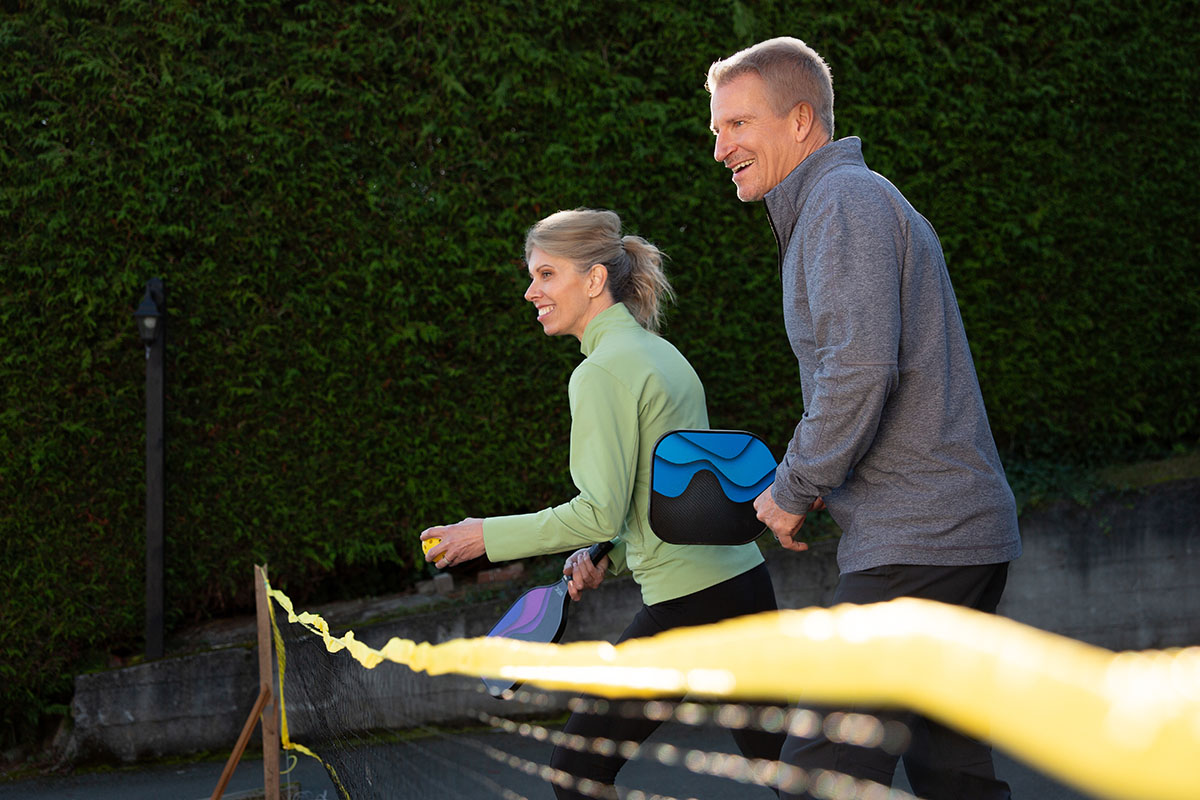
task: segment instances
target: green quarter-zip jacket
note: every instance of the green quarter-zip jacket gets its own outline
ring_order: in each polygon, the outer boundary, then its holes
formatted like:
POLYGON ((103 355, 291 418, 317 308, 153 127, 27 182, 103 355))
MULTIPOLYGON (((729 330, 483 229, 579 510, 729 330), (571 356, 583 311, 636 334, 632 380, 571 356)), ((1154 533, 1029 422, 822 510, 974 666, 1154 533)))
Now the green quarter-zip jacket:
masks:
POLYGON ((534 513, 486 518, 482 524, 488 559, 499 561, 574 550, 600 541, 619 540, 611 554, 614 575, 629 570, 640 586, 644 603, 651 605, 691 594, 746 572, 764 561, 756 543, 737 546, 682 546, 665 543, 652 532, 648 520, 653 444, 671 430, 709 428, 703 387, 693 368, 672 344, 641 327, 623 304, 617 303, 590 320, 580 343, 585 358, 572 373, 568 391, 571 414, 570 473, 579 494, 569 502, 534 513))

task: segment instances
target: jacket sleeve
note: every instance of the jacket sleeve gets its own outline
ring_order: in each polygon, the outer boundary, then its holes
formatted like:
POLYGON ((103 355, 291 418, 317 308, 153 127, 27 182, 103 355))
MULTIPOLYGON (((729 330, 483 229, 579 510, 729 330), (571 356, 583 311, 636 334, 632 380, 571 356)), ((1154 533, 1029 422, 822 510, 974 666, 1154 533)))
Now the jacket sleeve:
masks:
MULTIPOLYGON (((603 368, 585 361, 572 374, 569 391, 572 418, 570 452, 570 472, 578 494, 568 502, 535 513, 487 518, 483 522, 485 546, 490 560, 499 561, 572 550, 616 538, 623 532, 631 501, 637 465, 639 437, 638 400, 629 389, 603 368)), ((619 543, 610 554, 614 572, 621 570, 625 562, 623 546, 619 543)))
POLYGON ((785 264, 785 269, 802 269, 813 330, 817 364, 804 413, 777 471, 772 495, 780 508, 795 514, 805 513, 813 500, 840 486, 870 447, 876 435, 888 397, 898 385, 898 355, 901 325, 900 274, 904 249, 901 223, 880 190, 869 183, 851 180, 810 197, 801 222, 801 263, 785 264))

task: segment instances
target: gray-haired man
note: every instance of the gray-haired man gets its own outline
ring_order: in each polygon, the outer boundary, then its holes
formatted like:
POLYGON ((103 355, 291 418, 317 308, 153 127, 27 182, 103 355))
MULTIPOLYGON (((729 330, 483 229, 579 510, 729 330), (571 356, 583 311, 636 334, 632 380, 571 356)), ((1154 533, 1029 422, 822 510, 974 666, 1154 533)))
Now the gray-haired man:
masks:
MULTIPOLYGON (((797 38, 767 40, 713 64, 708 74, 715 159, 730 168, 740 201, 763 200, 779 246, 785 326, 800 369, 804 412, 771 486, 754 501, 758 515, 788 550, 808 549, 797 537, 808 512, 825 506, 843 531, 838 550, 840 577, 833 602, 870 603, 911 595, 995 612, 1006 581, 1008 562, 1021 554, 1014 499, 1000 463, 938 236, 893 185, 865 165, 859 138, 833 139, 833 92, 830 71, 820 56, 797 38)), ((990 747, 917 715, 875 711, 877 716, 904 718, 913 733, 912 746, 903 756, 913 790, 924 798, 1007 798, 1010 788, 994 776, 990 747)), ((886 750, 791 736, 780 758, 813 774, 827 769, 890 786, 898 757, 886 750)), ((801 786, 783 790, 782 797, 809 797, 801 786)))

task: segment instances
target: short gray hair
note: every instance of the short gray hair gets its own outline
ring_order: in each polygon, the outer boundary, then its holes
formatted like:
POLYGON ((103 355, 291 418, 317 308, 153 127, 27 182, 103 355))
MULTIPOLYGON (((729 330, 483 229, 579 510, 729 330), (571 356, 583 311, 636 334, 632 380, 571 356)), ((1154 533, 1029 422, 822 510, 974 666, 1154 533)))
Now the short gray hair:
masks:
POLYGON ((709 68, 705 86, 710 94, 716 89, 747 73, 757 74, 766 84, 768 96, 777 114, 784 115, 801 102, 807 102, 813 107, 814 113, 831 140, 834 132, 834 97, 831 71, 821 56, 803 41, 792 37, 778 37, 761 42, 714 63, 709 68))

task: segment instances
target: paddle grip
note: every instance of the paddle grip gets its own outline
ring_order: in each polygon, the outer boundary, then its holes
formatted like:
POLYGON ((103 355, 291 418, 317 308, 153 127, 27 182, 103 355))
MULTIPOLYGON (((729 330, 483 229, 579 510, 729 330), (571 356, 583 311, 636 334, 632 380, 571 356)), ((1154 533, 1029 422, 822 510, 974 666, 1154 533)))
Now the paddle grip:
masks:
POLYGON ((597 543, 591 546, 588 550, 589 557, 593 565, 597 565, 606 554, 614 548, 614 543, 611 541, 597 543))

